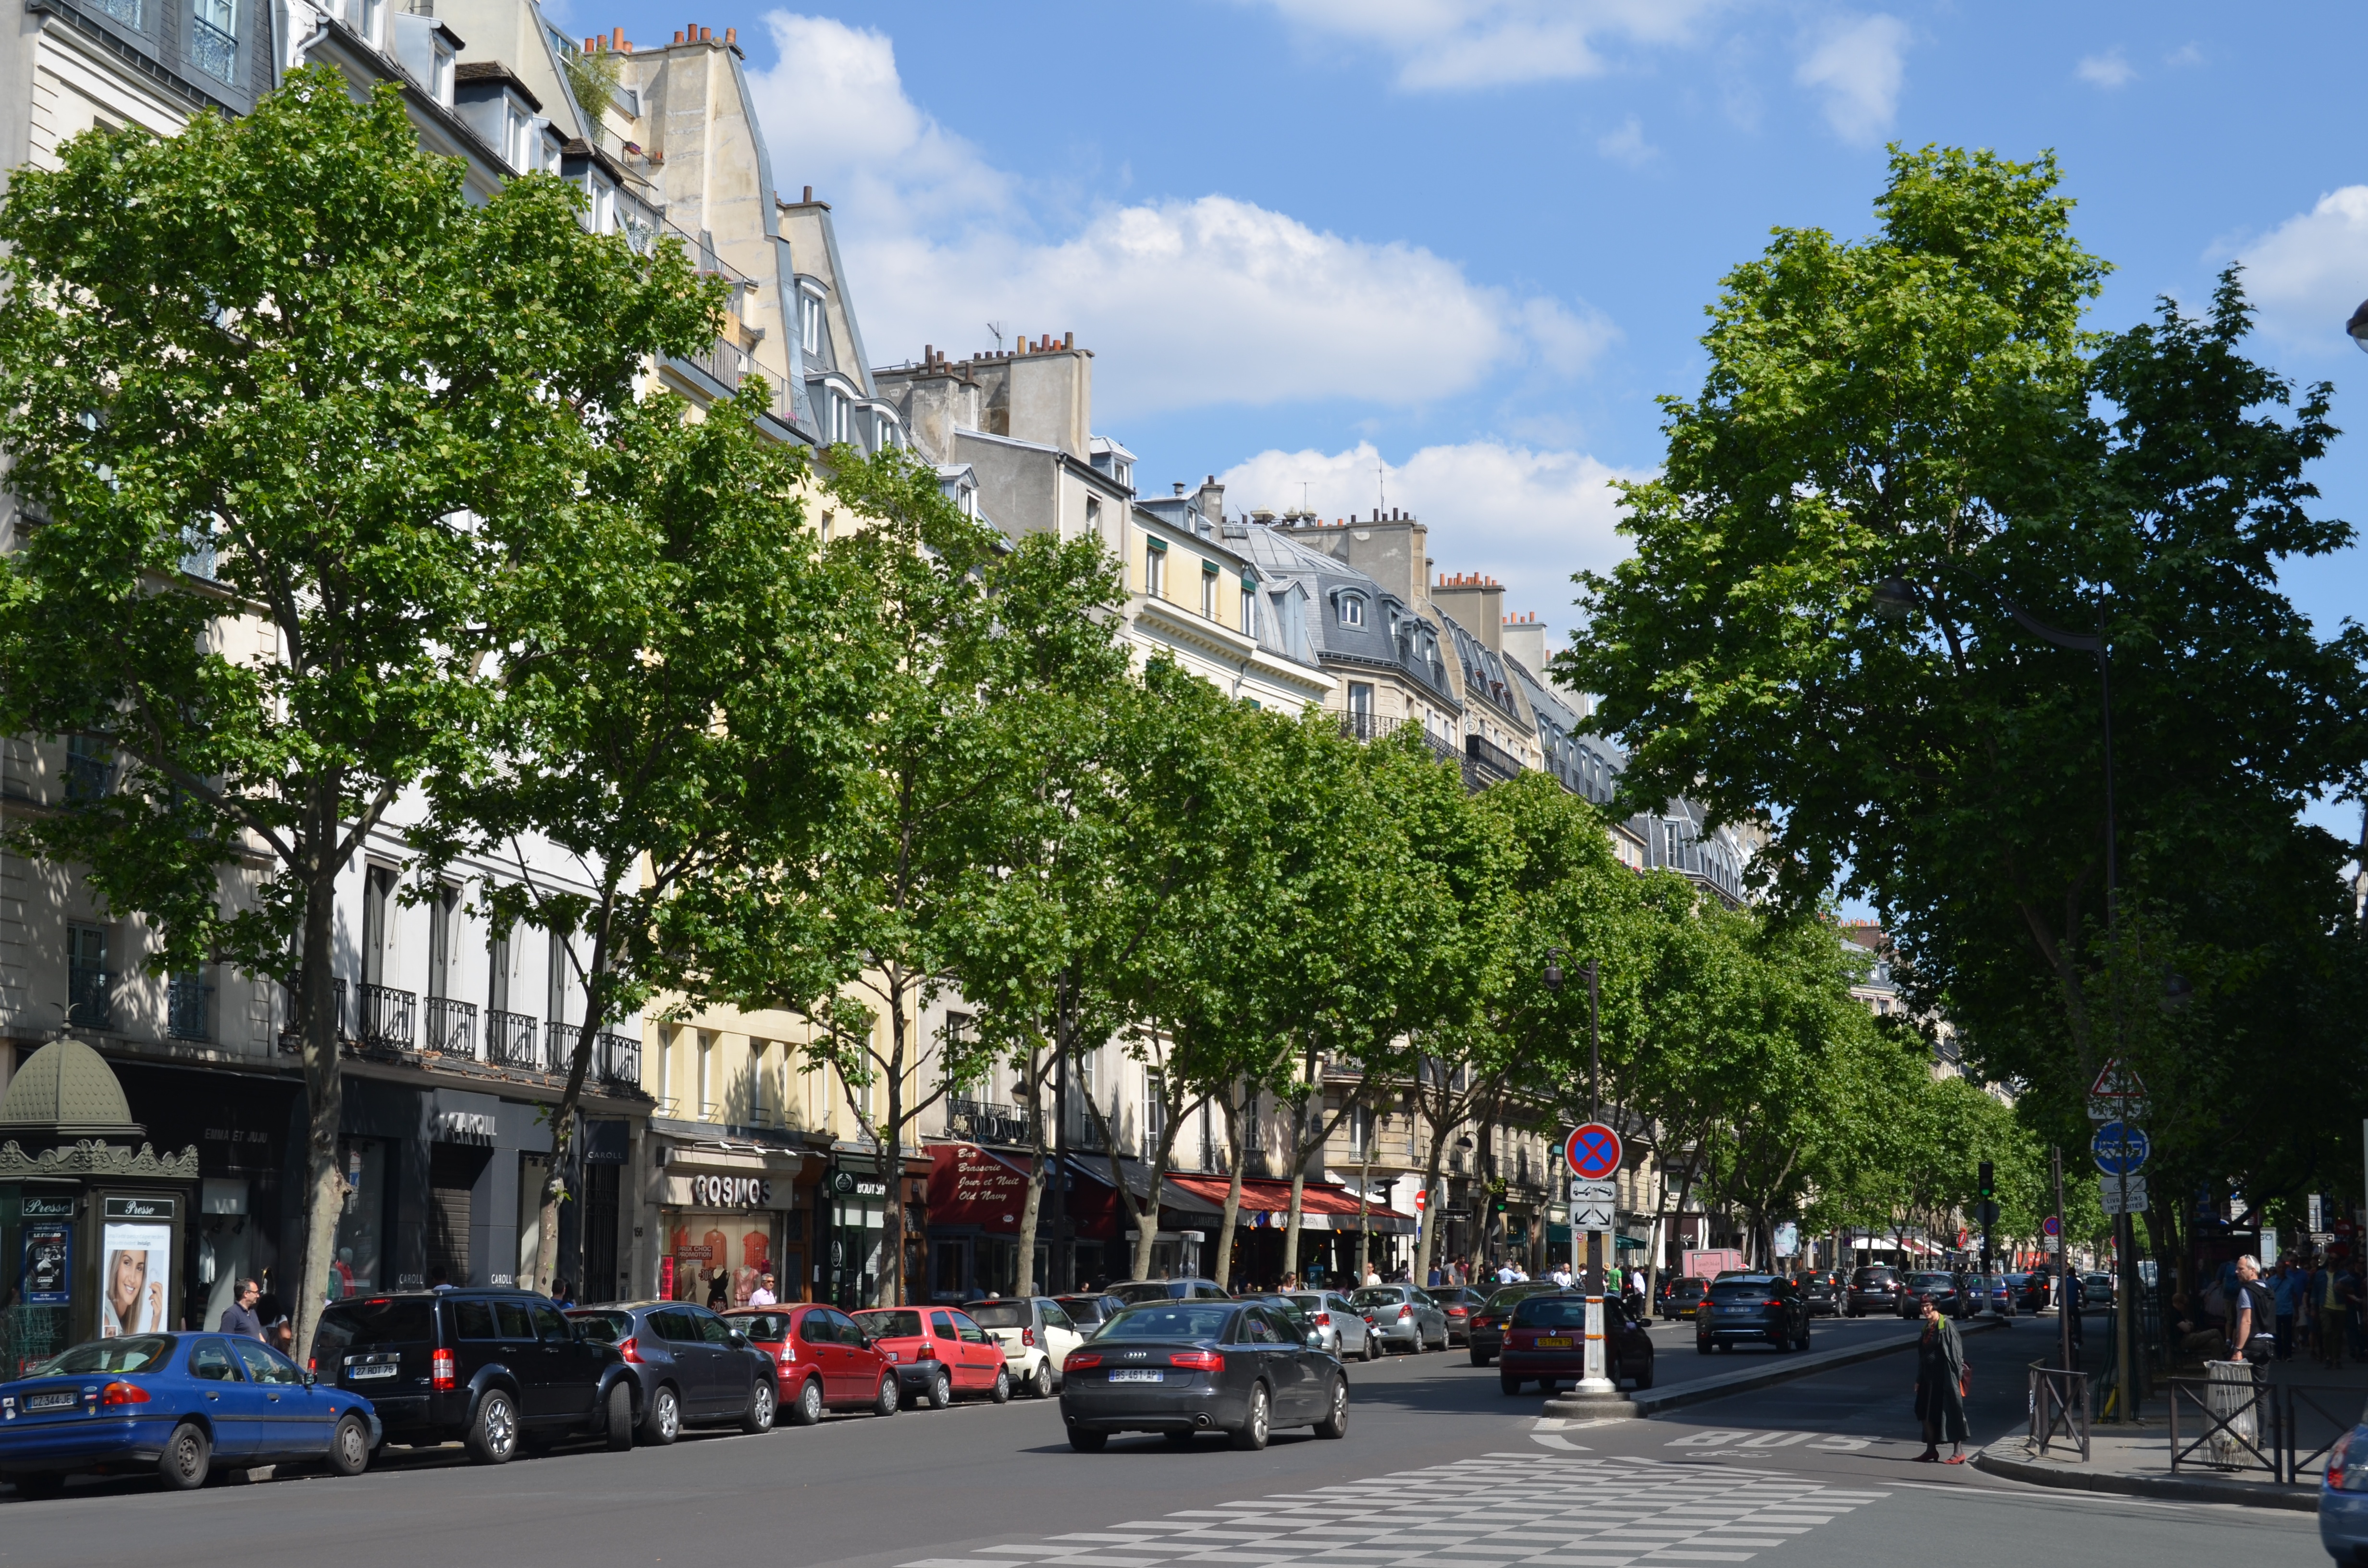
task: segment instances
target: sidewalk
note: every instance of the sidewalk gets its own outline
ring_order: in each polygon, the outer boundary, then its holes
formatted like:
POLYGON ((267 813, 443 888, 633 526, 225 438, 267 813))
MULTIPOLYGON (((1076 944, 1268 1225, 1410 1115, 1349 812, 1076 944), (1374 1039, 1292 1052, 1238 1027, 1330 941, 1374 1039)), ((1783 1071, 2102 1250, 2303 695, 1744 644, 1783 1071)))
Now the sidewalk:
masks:
MULTIPOLYGON (((1979 1469, 2000 1477, 2038 1485, 2169 1500, 2227 1504, 2303 1512, 2316 1512, 2318 1481, 2307 1470, 2300 1484, 2280 1483, 2260 1470, 2216 1472, 2199 1462, 2200 1451, 2174 1471, 2171 1463, 2169 1397, 2167 1389, 2140 1408, 2140 1425, 2127 1428, 2100 1424, 2091 1426, 2090 1460, 2082 1462, 2077 1446, 2055 1440, 2045 1456, 2039 1455, 2026 1430, 2017 1430, 1983 1447, 1971 1460, 1979 1469)), ((2268 1381, 2273 1385, 2339 1391, 2323 1398, 2323 1403, 2354 1419, 2368 1396, 2368 1367, 2354 1362, 2337 1371, 2301 1358, 2271 1364, 2268 1381)), ((2093 1376, 2102 1371, 2103 1332, 2091 1319, 2082 1364, 2093 1376)), ((2182 1448, 2193 1443, 2204 1431, 2204 1419, 2191 1401, 2180 1412, 2182 1448)), ((2332 1433, 2312 1426, 2299 1434, 2304 1452, 2319 1445, 2332 1433)), ((2182 1368, 2174 1375, 2183 1379, 2203 1377, 2199 1369, 2182 1368)))

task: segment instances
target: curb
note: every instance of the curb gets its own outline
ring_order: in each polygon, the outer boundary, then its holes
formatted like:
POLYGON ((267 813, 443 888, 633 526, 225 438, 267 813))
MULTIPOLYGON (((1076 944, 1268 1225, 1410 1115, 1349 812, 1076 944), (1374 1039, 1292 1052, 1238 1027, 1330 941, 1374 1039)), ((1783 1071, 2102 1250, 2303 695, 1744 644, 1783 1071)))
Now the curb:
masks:
POLYGON ((1971 1458, 1973 1467, 2005 1479, 2053 1488, 2162 1500, 2231 1505, 2294 1512, 2317 1513, 2317 1489, 2196 1478, 2079 1471, 2000 1455, 1987 1448, 1971 1458))
MULTIPOLYGON (((1782 1358, 1761 1369, 1737 1372, 1665 1389, 1631 1391, 1626 1396, 1631 1414, 1641 1416, 1781 1384, 1833 1369, 1914 1348, 1919 1337, 1912 1336, 1894 1341, 1782 1358)), ((1558 1398, 1546 1402, 1544 1415, 1560 1416, 1611 1414, 1605 1401, 1577 1402, 1558 1398), (1571 1408, 1556 1409, 1566 1403, 1571 1408)), ((1971 1335, 2004 1327, 1998 1319, 1991 1318, 1960 1328, 1960 1335, 1971 1335)))

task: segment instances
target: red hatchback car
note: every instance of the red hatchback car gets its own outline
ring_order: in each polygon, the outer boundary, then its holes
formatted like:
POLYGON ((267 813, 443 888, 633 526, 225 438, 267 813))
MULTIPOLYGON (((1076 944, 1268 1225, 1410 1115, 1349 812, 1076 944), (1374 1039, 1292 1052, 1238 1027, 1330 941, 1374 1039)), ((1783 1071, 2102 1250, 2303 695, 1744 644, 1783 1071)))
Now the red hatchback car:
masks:
POLYGON ((777 1363, 780 1414, 793 1425, 810 1426, 819 1421, 825 1409, 869 1410, 881 1416, 893 1415, 902 1405, 895 1356, 874 1343, 848 1314, 819 1303, 791 1303, 780 1306, 738 1309, 721 1314, 777 1363))
POLYGON ((866 1309, 851 1314, 856 1324, 894 1364, 904 1393, 936 1409, 946 1409, 958 1395, 984 1395, 999 1404, 1008 1401, 1012 1390, 1002 1346, 962 1312, 942 1306, 866 1309))

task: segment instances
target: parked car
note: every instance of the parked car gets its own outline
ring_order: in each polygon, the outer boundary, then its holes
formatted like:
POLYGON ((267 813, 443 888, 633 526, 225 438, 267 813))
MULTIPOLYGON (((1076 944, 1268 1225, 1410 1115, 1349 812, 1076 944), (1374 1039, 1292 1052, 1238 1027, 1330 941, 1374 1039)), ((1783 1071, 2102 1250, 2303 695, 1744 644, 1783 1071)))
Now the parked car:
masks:
POLYGON ((2327 1459, 2318 1496, 2317 1515, 2322 1543, 2335 1562, 2347 1567, 2368 1561, 2368 1416, 2337 1441, 2327 1459))
POLYGON ((2113 1274, 2098 1270, 2081 1276, 2083 1312, 2112 1311, 2115 1301, 2116 1283, 2113 1274))
POLYGON ((781 1410, 792 1426, 814 1426, 827 1409, 867 1410, 879 1416, 894 1415, 902 1404, 896 1365, 848 1314, 821 1303, 793 1303, 775 1307, 734 1309, 723 1316, 774 1362, 781 1410))
POLYGON ((2047 1310, 2055 1304, 2055 1278, 2053 1265, 2039 1265, 2023 1276, 2017 1304, 2021 1310, 2033 1312, 2047 1310))
POLYGON ((1811 1315, 1832 1315, 1838 1312, 1838 1291, 1832 1277, 1820 1274, 1812 1274, 1799 1278, 1798 1283, 1811 1315))
POLYGON ((370 1400, 390 1442, 416 1447, 461 1440, 477 1461, 498 1465, 514 1457, 520 1446, 541 1449, 571 1434, 601 1435, 612 1449, 631 1447, 638 1416, 635 1379, 619 1348, 582 1332, 547 1297, 514 1289, 466 1288, 349 1299, 324 1307, 311 1351, 310 1367, 324 1381, 370 1400))
POLYGON ((1733 1275, 1713 1282, 1708 1300, 1696 1315, 1696 1348, 1705 1355, 1714 1348, 1728 1349, 1744 1341, 1765 1341, 1780 1351, 1806 1350, 1810 1342, 1810 1319, 1804 1294, 1790 1278, 1769 1275, 1733 1275))
POLYGON ((1349 1394, 1346 1372, 1336 1356, 1304 1341, 1291 1320, 1262 1302, 1190 1300, 1139 1304, 1109 1322, 1092 1344, 1070 1355, 1060 1403, 1071 1447, 1082 1452, 1100 1451, 1113 1432, 1156 1431, 1181 1446, 1201 1432, 1224 1431, 1236 1449, 1259 1450, 1276 1426, 1313 1426, 1319 1437, 1345 1437, 1349 1394))
POLYGON ((1350 1299, 1385 1349, 1400 1347, 1417 1353, 1435 1347, 1443 1350, 1447 1344, 1447 1320, 1444 1311, 1427 1290, 1410 1284, 1395 1283, 1364 1287, 1354 1292, 1350 1299))
POLYGON ((1485 1367, 1493 1363, 1503 1346, 1507 1323, 1518 1303, 1531 1297, 1560 1293, 1563 1289, 1550 1280, 1534 1280, 1498 1287, 1470 1318, 1466 1342, 1472 1365, 1485 1367))
POLYGON ((1450 1346, 1460 1342, 1469 1346, 1469 1327, 1471 1317, 1484 1307, 1489 1298, 1486 1290, 1467 1286, 1430 1291, 1446 1316, 1450 1346))
POLYGON ((1665 1320, 1693 1317, 1701 1302, 1707 1298, 1710 1282, 1693 1276, 1679 1276, 1667 1280, 1661 1289, 1657 1314, 1665 1320))
POLYGON ((1230 1293, 1212 1280, 1193 1277, 1172 1279, 1120 1281, 1105 1286, 1103 1293, 1116 1297, 1127 1304, 1163 1300, 1229 1300, 1230 1293))
POLYGON ((28 1498, 55 1497, 72 1473, 154 1473, 175 1491, 200 1487, 215 1466, 234 1470, 290 1461, 321 1461, 340 1476, 361 1474, 382 1436, 381 1425, 369 1399, 324 1385, 277 1350, 246 1336, 199 1335, 133 1335, 88 1342, 37 1364, 21 1378, 0 1384, 0 1474, 28 1498))
POLYGON ((1968 1315, 1978 1315, 1985 1311, 2002 1319, 2010 1319, 2018 1315, 2015 1290, 2009 1277, 2002 1274, 1969 1277, 1981 1282, 1978 1288, 1979 1301, 1968 1315))
POLYGON ((992 1299, 967 1303, 963 1310, 1000 1345, 1015 1388, 1037 1398, 1050 1397, 1056 1388, 1065 1359, 1086 1338, 1055 1301, 1045 1297, 992 1299))
POLYGON ((1367 1324, 1361 1310, 1344 1293, 1326 1290, 1291 1293, 1288 1299, 1305 1315, 1313 1330, 1311 1338, 1322 1348, 1345 1361, 1353 1357, 1366 1360, 1376 1359, 1381 1353, 1378 1339, 1367 1324))
POLYGON ((775 1359, 756 1346, 743 1327, 705 1308, 684 1302, 659 1301, 571 1309, 567 1314, 583 1336, 615 1346, 634 1377, 636 1424, 641 1441, 656 1447, 673 1443, 686 1426, 735 1425, 750 1435, 771 1430, 779 1409, 779 1385, 775 1359))
POLYGON ((1897 1312, 1904 1283, 1897 1271, 1888 1266, 1861 1266, 1852 1271, 1843 1300, 1844 1316, 1860 1317, 1873 1312, 1894 1313, 1897 1312))
MULTIPOLYGON (((1514 1304, 1505 1326, 1499 1358, 1500 1388, 1505 1394, 1517 1394, 1527 1381, 1535 1381, 1550 1395, 1564 1382, 1577 1382, 1585 1374, 1587 1297, 1579 1292, 1553 1289, 1544 1293, 1529 1295, 1514 1304)), ((1613 1301, 1605 1301, 1607 1374, 1614 1384, 1629 1380, 1640 1390, 1653 1387, 1655 1349, 1645 1324, 1613 1301)))
POLYGON ((1960 1293, 1957 1275, 1935 1270, 1921 1270, 1908 1273, 1895 1299, 1896 1314, 1902 1318, 1919 1317, 1925 1300, 1933 1300, 1943 1316, 1959 1316, 1960 1293))
POLYGON ((879 1353, 894 1365, 903 1399, 939 1409, 948 1408, 957 1397, 984 1395, 999 1404, 1010 1398, 1011 1380, 1001 1346, 965 1313, 947 1306, 867 1309, 850 1315, 879 1353))
POLYGON ((1053 1296, 1083 1336, 1090 1339, 1103 1323, 1128 1304, 1122 1298, 1104 1292, 1088 1292, 1053 1296))

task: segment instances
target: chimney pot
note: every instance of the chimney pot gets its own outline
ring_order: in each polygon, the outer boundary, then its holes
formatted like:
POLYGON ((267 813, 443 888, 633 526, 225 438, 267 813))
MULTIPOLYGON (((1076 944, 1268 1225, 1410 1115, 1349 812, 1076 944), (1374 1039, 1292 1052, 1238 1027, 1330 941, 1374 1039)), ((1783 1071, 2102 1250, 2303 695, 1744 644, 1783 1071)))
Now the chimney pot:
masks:
POLYGON ((731 45, 736 43, 736 28, 733 27, 727 27, 724 35, 724 39, 727 45, 731 45))
POLYGON ((620 25, 613 29, 611 41, 612 47, 621 50, 629 50, 630 46, 625 40, 622 28, 620 25))
POLYGON ((702 26, 698 28, 699 41, 704 43, 712 40, 711 29, 706 27, 702 26))
POLYGON ((685 41, 682 30, 677 30, 673 36, 673 45, 680 45, 685 41))
POLYGON ((810 183, 803 187, 802 203, 810 205, 814 199, 814 187, 810 183))

